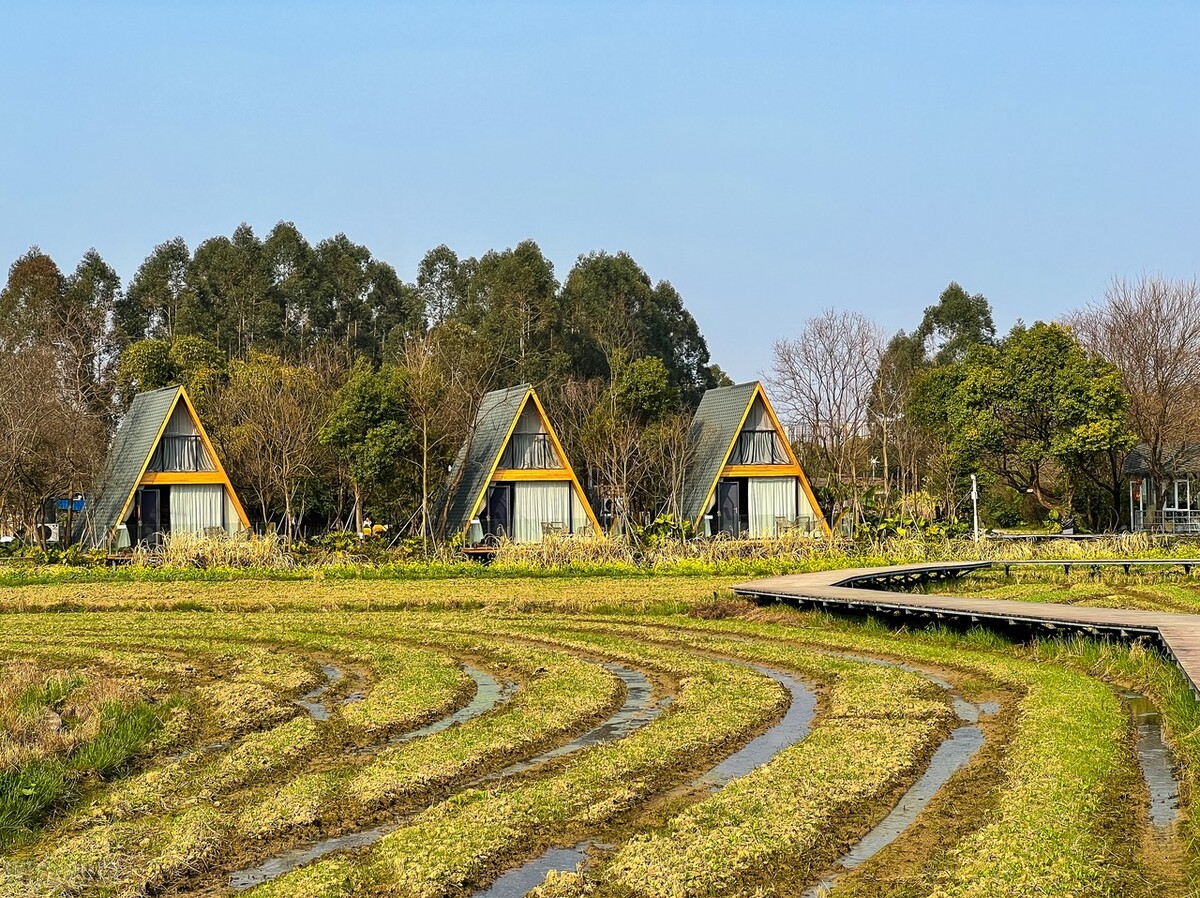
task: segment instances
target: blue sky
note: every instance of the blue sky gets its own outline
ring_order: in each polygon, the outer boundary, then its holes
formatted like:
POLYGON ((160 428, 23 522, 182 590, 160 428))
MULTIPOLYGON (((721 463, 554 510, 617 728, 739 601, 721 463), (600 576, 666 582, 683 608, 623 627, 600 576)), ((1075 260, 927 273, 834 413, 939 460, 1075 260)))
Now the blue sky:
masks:
POLYGON ((293 220, 312 241, 343 231, 411 278, 424 251, 443 242, 467 256, 534 238, 564 278, 578 253, 629 250, 653 278, 674 282, 702 327, 716 361, 741 380, 769 366, 771 340, 796 333, 808 316, 830 306, 864 311, 890 331, 913 325, 951 279, 990 297, 999 326, 1054 317, 1101 294, 1111 277, 1149 272, 1192 277, 1200 261, 1200 5, 963 3, 433 4, 203 3, 5 4, 0 21, 0 262, 5 265, 36 243, 69 269, 93 245, 127 281, 154 244, 181 234, 191 245, 246 221, 263 234, 279 219, 293 220))

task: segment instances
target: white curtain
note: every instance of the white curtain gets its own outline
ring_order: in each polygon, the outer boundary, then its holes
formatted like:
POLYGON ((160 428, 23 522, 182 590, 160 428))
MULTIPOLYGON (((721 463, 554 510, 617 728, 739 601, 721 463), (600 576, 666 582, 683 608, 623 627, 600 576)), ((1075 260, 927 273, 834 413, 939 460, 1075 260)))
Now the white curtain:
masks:
POLYGON ((241 532, 242 528, 242 524, 233 501, 232 496, 227 489, 222 488, 224 504, 224 521, 226 530, 229 535, 234 536, 241 532))
POLYGON ((785 518, 791 523, 797 516, 796 496, 798 480, 794 477, 758 478, 751 477, 748 482, 748 500, 749 534, 751 538, 772 537, 777 535, 777 518, 785 518))
POLYGON ((540 542, 543 535, 543 524, 554 523, 566 528, 569 522, 570 484, 565 482, 547 483, 521 483, 515 484, 513 516, 514 520, 513 537, 515 542, 540 542))
POLYGON ((570 488, 571 506, 572 511, 571 530, 572 533, 579 533, 588 531, 591 525, 583 504, 580 499, 574 488, 570 488))
POLYGON ((215 466, 198 436, 176 435, 164 435, 161 439, 151 463, 149 470, 154 471, 184 472, 215 471, 215 466))
POLYGON ((209 527, 224 527, 223 515, 225 500, 223 485, 172 485, 170 489, 170 523, 172 532, 188 532, 201 535, 209 527))

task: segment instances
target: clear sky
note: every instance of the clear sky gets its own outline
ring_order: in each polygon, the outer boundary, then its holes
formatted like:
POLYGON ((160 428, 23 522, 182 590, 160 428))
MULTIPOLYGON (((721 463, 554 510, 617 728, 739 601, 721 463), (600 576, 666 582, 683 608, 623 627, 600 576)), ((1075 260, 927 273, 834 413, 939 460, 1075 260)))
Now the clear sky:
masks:
POLYGON ((181 234, 191 245, 248 221, 260 234, 289 219, 313 242, 343 230, 411 280, 423 252, 443 242, 467 256, 534 238, 564 277, 580 252, 628 250, 653 278, 674 282, 709 340, 714 360, 742 380, 769 366, 770 344, 825 307, 856 308, 892 330, 913 325, 951 279, 990 297, 999 327, 1055 316, 1101 294, 1112 276, 1152 272, 1191 278, 1200 262, 1200 4, 840 3, 427 3, 4 3, 0 13, 0 260, 5 266, 35 243, 69 269, 94 245, 127 282, 154 244, 181 234))

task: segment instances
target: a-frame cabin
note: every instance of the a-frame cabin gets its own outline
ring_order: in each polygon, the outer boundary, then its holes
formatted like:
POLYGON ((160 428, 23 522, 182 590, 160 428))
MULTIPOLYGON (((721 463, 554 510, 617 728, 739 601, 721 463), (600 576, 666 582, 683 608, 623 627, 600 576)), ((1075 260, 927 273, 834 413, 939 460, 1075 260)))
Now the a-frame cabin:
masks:
POLYGON ((249 528, 248 518, 190 399, 182 385, 137 394, 114 436, 106 471, 97 496, 85 504, 84 541, 97 548, 120 549, 134 545, 159 546, 165 533, 186 532, 202 535, 235 534, 249 528))
POLYGON ((504 538, 520 543, 539 542, 548 534, 600 533, 600 528, 593 511, 532 386, 525 384, 491 392, 483 398, 470 436, 451 469, 445 529, 447 537, 462 534, 468 546, 495 543, 504 538))
POLYGON ((755 382, 707 390, 694 416, 691 433, 693 452, 685 487, 684 513, 701 535, 722 534, 755 538, 773 537, 789 532, 828 536, 830 531, 804 473, 760 382, 755 382))

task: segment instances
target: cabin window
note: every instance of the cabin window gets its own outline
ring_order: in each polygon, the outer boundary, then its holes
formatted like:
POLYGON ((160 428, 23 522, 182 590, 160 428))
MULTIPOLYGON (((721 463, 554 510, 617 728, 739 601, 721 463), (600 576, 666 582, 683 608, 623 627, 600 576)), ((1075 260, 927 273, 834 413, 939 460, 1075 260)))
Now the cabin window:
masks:
POLYGON ((209 472, 217 470, 200 436, 196 426, 186 406, 182 402, 177 404, 166 425, 149 467, 152 472, 209 472))
POLYGON ((148 470, 155 472, 208 472, 215 471, 215 466, 199 435, 164 435, 160 440, 148 470))
POLYGON ((196 485, 172 485, 170 489, 169 504, 171 519, 171 529, 175 532, 187 532, 199 535, 213 529, 225 529, 225 491, 223 485, 198 484, 196 485))
POLYGON ((1180 511, 1193 509, 1190 485, 1192 481, 1184 479, 1176 480, 1168 490, 1164 503, 1164 510, 1180 511))
POLYGON ((765 430, 755 430, 745 429, 739 435, 730 459, 730 464, 739 465, 782 465, 790 463, 787 454, 777 432, 772 428, 765 430))
POLYGON ((794 477, 757 477, 748 479, 748 496, 749 535, 753 538, 776 537, 781 531, 796 525, 798 480, 794 477))
POLYGON ((513 513, 513 537, 516 542, 539 542, 548 531, 567 533, 573 532, 571 493, 571 486, 568 482, 516 483, 513 513))
POLYGON ((790 462, 786 448, 761 397, 756 397, 751 407, 731 453, 730 464, 739 465, 782 465, 790 462))
POLYGON ((535 404, 528 400, 518 419, 501 459, 500 465, 501 469, 560 469, 564 466, 556 451, 535 404))
POLYGON ((557 469, 562 467, 548 434, 544 433, 518 433, 512 435, 500 464, 501 469, 557 469))

